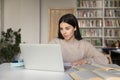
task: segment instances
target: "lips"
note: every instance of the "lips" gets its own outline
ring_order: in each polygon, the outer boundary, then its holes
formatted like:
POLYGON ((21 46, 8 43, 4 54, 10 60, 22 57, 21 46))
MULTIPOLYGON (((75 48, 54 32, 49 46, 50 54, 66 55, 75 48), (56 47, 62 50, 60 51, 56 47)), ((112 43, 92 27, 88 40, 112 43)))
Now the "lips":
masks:
POLYGON ((67 35, 63 35, 65 39, 67 37, 69 37, 67 35))

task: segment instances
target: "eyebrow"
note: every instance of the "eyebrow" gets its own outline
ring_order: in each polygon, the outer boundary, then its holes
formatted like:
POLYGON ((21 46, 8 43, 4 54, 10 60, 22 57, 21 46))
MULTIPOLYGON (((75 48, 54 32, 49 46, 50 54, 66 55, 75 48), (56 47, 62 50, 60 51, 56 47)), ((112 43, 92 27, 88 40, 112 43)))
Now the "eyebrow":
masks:
MULTIPOLYGON (((72 27, 70 26, 64 26, 67 27, 72 27)), ((61 29, 61 26, 60 27, 61 29)))

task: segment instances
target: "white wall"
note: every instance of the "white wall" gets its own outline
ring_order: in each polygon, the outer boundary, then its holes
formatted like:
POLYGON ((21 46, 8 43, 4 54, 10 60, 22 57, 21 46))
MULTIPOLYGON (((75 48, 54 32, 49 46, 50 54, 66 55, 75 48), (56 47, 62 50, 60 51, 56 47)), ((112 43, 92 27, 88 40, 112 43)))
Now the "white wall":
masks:
POLYGON ((76 4, 75 5, 75 0, 41 0, 41 6, 40 4, 40 0, 4 0, 4 30, 5 30, 10 27, 11 27, 16 30, 19 28, 23 29, 22 30, 22 42, 33 43, 39 43, 41 41, 41 43, 47 43, 48 41, 48 34, 49 20, 48 22, 49 18, 49 15, 48 10, 51 8, 75 8, 76 4), (40 22, 41 24, 41 32, 40 29, 40 22), (41 23, 40 20, 40 16, 41 14, 41 23), (41 9, 41 13, 40 14, 40 9, 41 9), (41 36, 41 39, 40 38, 41 36))
POLYGON ((19 28, 23 29, 21 31, 22 38, 22 42, 31 43, 39 43, 40 34, 39 36, 40 28, 40 9, 39 4, 40 4, 39 0, 4 0, 4 30, 7 30, 5 29, 12 27, 14 30, 18 30, 19 28))
POLYGON ((42 0, 41 3, 41 30, 42 28, 41 35, 41 42, 43 43, 47 43, 48 41, 48 34, 49 20, 48 22, 49 18, 49 12, 48 12, 50 8, 75 8, 76 5, 75 0, 42 0))
POLYGON ((2 0, 0 0, 0 37, 1 39, 1 35, 2 27, 2 0))

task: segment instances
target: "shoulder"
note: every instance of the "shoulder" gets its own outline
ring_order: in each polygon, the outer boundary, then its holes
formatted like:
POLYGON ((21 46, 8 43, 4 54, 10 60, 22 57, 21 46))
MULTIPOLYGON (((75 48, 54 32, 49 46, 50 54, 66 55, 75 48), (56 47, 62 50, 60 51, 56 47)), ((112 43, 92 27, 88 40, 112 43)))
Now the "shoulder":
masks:
POLYGON ((91 45, 91 43, 86 40, 83 39, 79 41, 81 44, 87 44, 91 45))
POLYGON ((87 47, 92 48, 94 46, 88 41, 83 39, 79 41, 79 45, 82 46, 84 46, 85 48, 89 48, 87 47))

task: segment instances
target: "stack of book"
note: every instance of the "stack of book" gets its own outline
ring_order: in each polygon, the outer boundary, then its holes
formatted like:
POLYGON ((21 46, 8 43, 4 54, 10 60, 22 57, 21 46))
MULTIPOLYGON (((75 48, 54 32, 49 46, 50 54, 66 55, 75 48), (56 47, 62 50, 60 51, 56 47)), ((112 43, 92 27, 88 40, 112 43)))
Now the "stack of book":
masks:
POLYGON ((90 65, 86 64, 87 65, 82 65, 72 68, 71 67, 68 71, 68 73, 73 79, 74 80, 120 80, 120 66, 111 64, 106 65, 94 64, 90 65))

